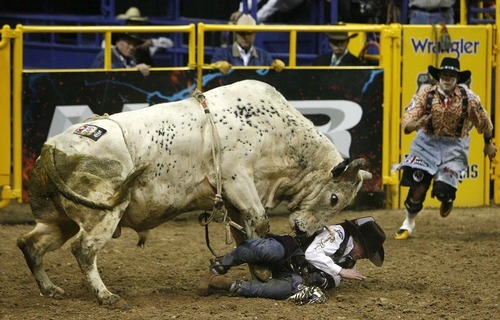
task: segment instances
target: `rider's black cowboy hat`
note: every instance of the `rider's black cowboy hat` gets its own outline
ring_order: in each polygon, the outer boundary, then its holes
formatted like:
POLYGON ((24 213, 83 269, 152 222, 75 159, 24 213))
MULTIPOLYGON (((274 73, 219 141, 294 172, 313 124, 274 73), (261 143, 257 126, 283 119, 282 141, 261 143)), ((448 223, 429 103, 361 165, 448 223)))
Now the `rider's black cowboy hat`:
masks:
POLYGON ((442 60, 440 68, 436 68, 432 65, 428 66, 428 71, 431 76, 438 81, 440 76, 441 71, 447 70, 454 71, 458 73, 457 78, 457 83, 464 83, 469 80, 471 76, 470 70, 460 71, 460 63, 458 59, 449 57, 446 57, 442 60))
POLYGON ((352 220, 345 220, 345 224, 342 224, 347 228, 347 232, 356 239, 357 239, 363 248, 367 257, 374 265, 379 267, 383 264, 384 258, 384 251, 383 244, 386 238, 385 232, 383 230, 375 221, 373 217, 364 217, 352 220))

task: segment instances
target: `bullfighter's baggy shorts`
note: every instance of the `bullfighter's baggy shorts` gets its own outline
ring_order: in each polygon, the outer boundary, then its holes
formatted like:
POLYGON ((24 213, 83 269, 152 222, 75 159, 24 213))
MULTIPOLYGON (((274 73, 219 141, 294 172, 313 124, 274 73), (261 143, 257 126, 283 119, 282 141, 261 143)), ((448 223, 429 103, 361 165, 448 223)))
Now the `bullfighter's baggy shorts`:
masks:
POLYGON ((431 135, 419 130, 410 147, 410 154, 406 155, 404 160, 400 163, 394 166, 392 172, 402 169, 405 167, 410 167, 416 169, 420 169, 432 175, 435 181, 441 181, 452 186, 458 190, 458 183, 462 181, 468 166, 468 155, 470 143, 470 135, 465 138, 447 137, 431 135))

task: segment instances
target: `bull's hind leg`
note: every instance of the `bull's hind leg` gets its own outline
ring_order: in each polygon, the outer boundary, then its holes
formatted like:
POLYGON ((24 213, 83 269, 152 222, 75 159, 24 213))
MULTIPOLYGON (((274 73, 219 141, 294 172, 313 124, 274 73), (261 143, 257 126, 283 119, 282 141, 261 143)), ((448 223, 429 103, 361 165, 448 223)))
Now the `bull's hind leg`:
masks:
MULTIPOLYGON (((97 256, 99 252, 108 242, 112 237, 121 217, 121 211, 116 208, 112 211, 97 211, 88 209, 78 214, 88 217, 95 217, 91 220, 86 220, 71 247, 74 255, 84 276, 87 283, 94 292, 99 303, 108 307, 115 308, 128 308, 127 303, 119 296, 110 292, 106 287, 101 278, 97 266, 97 256)), ((123 206, 118 207, 123 208, 123 206)))
MULTIPOLYGON (((56 213, 54 209, 54 211, 46 213, 47 218, 37 219, 37 224, 32 231, 18 238, 17 243, 18 247, 22 250, 28 266, 34 277, 42 295, 59 298, 64 294, 63 290, 52 283, 44 268, 43 262, 43 258, 46 253, 58 249, 70 238, 76 234, 79 228, 77 224, 69 219, 65 215, 56 213)), ((34 209, 35 216, 38 216, 34 209)))

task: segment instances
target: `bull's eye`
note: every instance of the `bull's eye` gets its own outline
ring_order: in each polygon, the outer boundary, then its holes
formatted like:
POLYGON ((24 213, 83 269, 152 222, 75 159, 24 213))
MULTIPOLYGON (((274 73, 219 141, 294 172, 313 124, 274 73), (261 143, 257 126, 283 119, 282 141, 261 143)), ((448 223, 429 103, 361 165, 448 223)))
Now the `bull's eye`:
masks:
POLYGON ((339 199, 337 195, 336 194, 332 194, 331 197, 330 201, 332 206, 334 206, 338 203, 339 199))

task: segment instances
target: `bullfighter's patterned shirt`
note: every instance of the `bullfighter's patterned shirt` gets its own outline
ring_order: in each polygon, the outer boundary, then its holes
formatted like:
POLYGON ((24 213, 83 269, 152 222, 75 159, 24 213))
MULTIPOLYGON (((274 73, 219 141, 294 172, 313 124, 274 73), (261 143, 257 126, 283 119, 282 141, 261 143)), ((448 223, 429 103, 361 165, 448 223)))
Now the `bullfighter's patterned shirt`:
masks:
MULTIPOLYGON (((429 134, 452 137, 456 136, 456 131, 462 118, 462 94, 458 86, 454 90, 448 97, 436 84, 423 89, 419 93, 415 94, 410 103, 406 108, 402 121, 403 130, 411 121, 416 121, 425 114, 428 102, 428 94, 434 91, 434 96, 431 103, 432 132, 429 132, 429 128, 423 128, 422 130, 429 134)), ((460 138, 467 137, 470 125, 475 126, 479 133, 491 132, 493 127, 491 120, 488 114, 481 105, 479 97, 468 88, 464 88, 468 97, 466 122, 463 126, 460 134, 460 138)))

